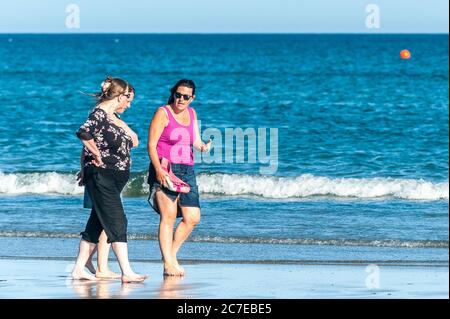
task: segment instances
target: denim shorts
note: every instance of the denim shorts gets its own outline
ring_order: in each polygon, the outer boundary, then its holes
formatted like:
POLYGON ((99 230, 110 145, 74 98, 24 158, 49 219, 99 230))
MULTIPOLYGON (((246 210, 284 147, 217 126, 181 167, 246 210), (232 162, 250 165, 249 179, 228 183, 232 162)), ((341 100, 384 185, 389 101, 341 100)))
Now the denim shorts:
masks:
POLYGON ((179 204, 176 217, 182 217, 181 209, 179 206, 188 207, 196 207, 200 208, 198 188, 195 175, 194 166, 181 164, 171 164, 172 173, 190 186, 190 193, 180 193, 172 191, 162 186, 156 177, 156 172, 152 164, 149 164, 149 170, 148 183, 150 188, 148 200, 150 205, 159 215, 160 212, 155 195, 158 189, 161 189, 167 197, 168 196, 174 202, 179 195, 179 204))

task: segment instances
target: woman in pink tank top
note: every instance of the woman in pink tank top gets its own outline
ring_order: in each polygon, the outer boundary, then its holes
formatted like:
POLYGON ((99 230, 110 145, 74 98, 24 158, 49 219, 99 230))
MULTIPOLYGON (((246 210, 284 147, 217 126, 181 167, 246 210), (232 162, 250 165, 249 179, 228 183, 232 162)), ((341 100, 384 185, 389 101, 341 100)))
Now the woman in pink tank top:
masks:
POLYGON ((171 90, 171 94, 167 105, 162 106, 155 112, 149 128, 148 145, 148 152, 150 160, 148 181, 150 188, 149 203, 160 216, 159 233, 160 248, 164 264, 164 275, 179 276, 184 275, 185 271, 179 264, 177 258, 178 251, 200 220, 200 209, 199 196, 194 167, 193 148, 203 152, 210 151, 211 141, 206 144, 201 140, 196 112, 190 105, 195 98, 195 85, 193 81, 184 79, 177 82, 171 90), (161 167, 161 158, 169 159, 172 173, 190 186, 190 193, 179 193, 168 189, 165 180, 167 174, 161 167), (174 233, 174 227, 177 216, 182 218, 174 233))

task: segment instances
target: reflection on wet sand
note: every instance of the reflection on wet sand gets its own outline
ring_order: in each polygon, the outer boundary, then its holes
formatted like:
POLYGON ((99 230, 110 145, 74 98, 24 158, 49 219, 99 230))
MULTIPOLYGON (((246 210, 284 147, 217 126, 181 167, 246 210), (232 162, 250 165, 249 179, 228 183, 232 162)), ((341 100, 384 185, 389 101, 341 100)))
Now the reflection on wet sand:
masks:
POLYGON ((95 298, 99 299, 120 298, 124 298, 128 296, 135 288, 142 287, 142 284, 122 284, 117 281, 108 280, 94 281, 89 281, 73 280, 71 285, 73 290, 79 297, 84 298, 95 298))
POLYGON ((188 285, 181 284, 185 277, 179 276, 164 276, 160 289, 158 298, 165 299, 170 299, 189 298, 184 292, 190 289, 188 285))
POLYGON ((79 298, 89 299, 130 298, 150 298, 173 299, 179 299, 194 298, 196 293, 193 293, 195 284, 188 284, 184 281, 186 277, 178 276, 163 276, 160 282, 154 282, 154 285, 141 283, 122 283, 116 280, 102 280, 98 281, 76 280, 72 280, 69 285, 79 298))
POLYGON ((73 290, 79 297, 84 298, 95 298, 95 294, 93 292, 93 288, 97 283, 98 282, 90 281, 72 280, 71 282, 71 286, 73 290))
POLYGON ((131 292, 136 290, 139 288, 142 290, 143 287, 145 287, 145 284, 141 282, 142 283, 125 283, 121 284, 120 294, 115 298, 125 298, 131 294, 131 292))

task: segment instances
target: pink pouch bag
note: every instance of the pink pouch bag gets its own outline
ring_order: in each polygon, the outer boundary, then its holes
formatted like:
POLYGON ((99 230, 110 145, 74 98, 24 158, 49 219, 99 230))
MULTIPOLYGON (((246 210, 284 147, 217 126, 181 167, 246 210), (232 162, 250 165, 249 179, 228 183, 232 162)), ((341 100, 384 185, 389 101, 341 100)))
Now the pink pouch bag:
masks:
POLYGON ((167 188, 172 191, 182 193, 189 193, 190 191, 190 186, 186 183, 173 174, 172 170, 171 169, 170 163, 167 158, 162 158, 161 161, 161 166, 164 171, 168 173, 169 176, 166 176, 166 188, 167 188))

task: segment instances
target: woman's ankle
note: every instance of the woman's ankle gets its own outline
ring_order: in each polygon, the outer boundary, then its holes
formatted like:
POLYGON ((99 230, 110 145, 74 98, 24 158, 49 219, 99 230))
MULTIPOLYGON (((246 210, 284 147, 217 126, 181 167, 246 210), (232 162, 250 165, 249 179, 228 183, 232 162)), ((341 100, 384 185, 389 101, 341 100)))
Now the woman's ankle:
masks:
POLYGON ((105 266, 107 267, 103 266, 103 267, 98 265, 97 270, 97 271, 101 273, 105 273, 110 271, 109 267, 105 266))

